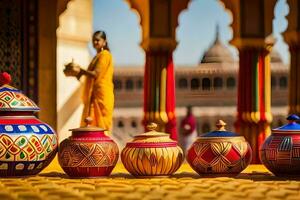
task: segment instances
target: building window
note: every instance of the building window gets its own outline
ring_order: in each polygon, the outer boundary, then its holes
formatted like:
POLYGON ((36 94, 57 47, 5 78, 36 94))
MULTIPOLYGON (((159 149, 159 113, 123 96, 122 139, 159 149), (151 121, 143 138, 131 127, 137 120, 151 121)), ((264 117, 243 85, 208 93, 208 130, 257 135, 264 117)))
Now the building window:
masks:
POLYGON ((204 123, 202 126, 202 131, 201 129, 202 133, 206 133, 210 131, 210 125, 208 123, 204 123))
POLYGON ((188 87, 188 83, 187 79, 183 78, 179 79, 179 80, 178 84, 180 89, 186 89, 188 87))
POLYGON ((232 89, 235 88, 236 84, 235 78, 231 77, 229 77, 226 82, 227 87, 228 89, 232 89))
POLYGON ((121 90, 122 88, 122 84, 121 80, 117 79, 115 80, 114 81, 114 89, 117 90, 121 90))
POLYGON ((196 90, 199 89, 200 85, 199 80, 200 79, 194 78, 191 80, 191 88, 192 90, 196 90))
POLYGON ((126 81, 126 89, 128 90, 132 90, 133 88, 133 84, 134 86, 133 80, 129 79, 127 80, 126 81))
POLYGON ((210 90, 211 86, 211 82, 209 78, 203 78, 202 81, 202 90, 210 90))
POLYGON ((142 89, 143 87, 143 81, 141 79, 136 82, 137 86, 138 89, 142 89))
POLYGON ((275 88, 277 83, 276 82, 276 78, 273 76, 271 76, 271 87, 274 88, 275 88))
POLYGON ((221 89, 223 86, 223 82, 222 78, 218 77, 217 77, 215 78, 214 79, 214 83, 213 83, 215 91, 216 90, 221 89))
POLYGON ((124 125, 123 121, 119 120, 121 121, 118 121, 118 128, 123 128, 124 126, 124 125))
POLYGON ((138 127, 137 126, 137 125, 136 121, 132 121, 131 123, 131 127, 134 128, 138 127))
POLYGON ((287 77, 280 77, 279 81, 279 85, 281 89, 285 89, 287 86, 287 77))

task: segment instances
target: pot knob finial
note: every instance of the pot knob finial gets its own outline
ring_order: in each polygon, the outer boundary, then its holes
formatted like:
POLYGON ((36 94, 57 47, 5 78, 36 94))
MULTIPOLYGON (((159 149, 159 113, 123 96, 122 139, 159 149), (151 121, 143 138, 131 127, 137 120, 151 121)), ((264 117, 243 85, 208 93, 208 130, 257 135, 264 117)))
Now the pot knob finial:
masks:
POLYGON ((1 73, 0 74, 0 86, 7 84, 10 84, 11 81, 11 77, 9 73, 5 72, 1 73))
POLYGON ((93 118, 91 117, 86 117, 88 118, 84 118, 86 119, 84 120, 86 124, 86 127, 92 126, 91 125, 93 121, 93 118))
POLYGON ((225 127, 226 125, 226 123, 222 120, 218 120, 216 123, 217 131, 226 131, 225 127))
POLYGON ((147 125, 147 129, 151 131, 155 131, 157 127, 158 127, 156 123, 152 122, 151 123, 147 125))
POLYGON ((292 123, 300 120, 300 117, 299 116, 295 114, 293 114, 289 115, 286 119, 290 122, 288 123, 292 123))

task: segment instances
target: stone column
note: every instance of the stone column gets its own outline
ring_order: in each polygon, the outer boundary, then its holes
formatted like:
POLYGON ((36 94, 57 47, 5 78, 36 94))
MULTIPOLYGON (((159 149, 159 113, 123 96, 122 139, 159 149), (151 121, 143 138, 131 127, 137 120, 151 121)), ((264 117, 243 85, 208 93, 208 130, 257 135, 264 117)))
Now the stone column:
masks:
POLYGON ((56 51, 57 43, 56 39, 57 17, 57 0, 54 1, 50 0, 44 1, 39 1, 38 14, 39 19, 38 34, 38 67, 38 91, 39 107, 41 108, 41 112, 39 112, 39 118, 44 121, 50 125, 56 130, 57 126, 57 120, 56 105, 57 101, 56 76, 56 51))
POLYGON ((145 126, 152 121, 159 125, 159 131, 169 132, 172 139, 177 139, 176 126, 175 103, 175 93, 174 70, 172 55, 177 43, 175 37, 175 30, 178 24, 178 14, 187 7, 189 0, 127 0, 132 8, 137 11, 141 19, 142 35, 142 41, 141 46, 144 50, 146 55, 146 59, 144 79, 144 118, 143 122, 145 126))
POLYGON ((38 18, 38 39, 37 37, 38 44, 38 48, 37 52, 38 56, 38 63, 36 67, 38 72, 38 104, 41 109, 39 113, 39 118, 50 125, 57 131, 57 80, 56 76, 57 44, 57 40, 56 31, 59 25, 59 16, 67 7, 67 3, 71 0, 44 0, 42 1, 38 1, 38 8, 37 12, 38 18))
POLYGON ((290 53, 290 61, 289 86, 289 113, 291 113, 299 115, 300 113, 300 25, 299 27, 300 19, 299 13, 300 9, 300 2, 298 1, 292 0, 288 0, 289 8, 289 13, 287 17, 288 23, 288 27, 287 29, 283 34, 285 42, 289 45, 290 53))
POLYGON ((237 113, 236 128, 237 132, 245 136, 253 150, 253 163, 259 163, 259 147, 265 141, 266 136, 270 134, 270 126, 272 119, 271 110, 271 106, 270 73, 270 58, 269 54, 271 46, 263 43, 259 46, 244 45, 238 46, 239 54, 239 65, 238 98, 237 113))
POLYGON ((272 37, 268 36, 272 33, 272 22, 274 15, 274 6, 277 0, 256 0, 252 1, 240 0, 234 1, 226 0, 222 0, 227 8, 233 13, 233 21, 232 25, 233 31, 233 38, 231 42, 239 51, 239 65, 238 98, 236 127, 236 131, 245 137, 251 145, 253 152, 253 163, 259 163, 259 148, 267 136, 270 132, 270 124, 272 120, 271 110, 270 71, 270 60, 269 53, 274 42, 272 37))

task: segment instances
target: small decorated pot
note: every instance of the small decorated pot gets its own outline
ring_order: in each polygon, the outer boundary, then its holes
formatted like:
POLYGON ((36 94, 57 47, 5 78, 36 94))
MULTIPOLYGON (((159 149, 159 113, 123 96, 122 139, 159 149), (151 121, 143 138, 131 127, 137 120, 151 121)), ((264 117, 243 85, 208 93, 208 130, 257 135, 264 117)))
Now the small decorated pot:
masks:
POLYGON ((243 136, 240 136, 234 133, 225 130, 225 123, 221 120, 219 120, 216 125, 217 126, 217 130, 207 133, 197 139, 193 144, 188 151, 187 156, 187 160, 190 165, 198 174, 206 176, 234 176, 238 174, 248 166, 251 161, 252 157, 252 151, 248 143, 243 136))
POLYGON ((119 150, 117 144, 109 137, 105 134, 105 130, 101 128, 90 126, 92 122, 92 118, 86 118, 87 127, 83 127, 69 130, 72 131, 72 135, 68 138, 62 141, 59 148, 58 157, 59 163, 63 170, 71 177, 93 177, 106 176, 110 175, 118 160, 119 154, 119 150))
POLYGON ((39 107, 19 90, 9 85, 10 77, 7 73, 2 73, 0 76, 0 81, 3 85, 0 88, 0 176, 19 176, 36 175, 50 163, 55 156, 58 144, 57 141, 57 136, 53 129, 48 125, 35 117, 34 113, 39 111, 39 107), (5 74, 7 79, 5 82, 5 76, 2 75, 5 74))
POLYGON ((293 175, 291 176, 300 175, 300 124, 297 123, 300 119, 297 115, 290 115, 287 119, 289 123, 281 127, 272 130, 272 134, 265 140, 260 149, 260 157, 261 161, 266 167, 269 170, 274 174, 278 176, 286 176, 293 175))
POLYGON ((177 142, 170 139, 169 134, 164 133, 155 131, 157 127, 156 123, 152 123, 146 127, 151 131, 135 136, 132 142, 127 143, 121 154, 121 158, 124 166, 132 175, 145 177, 152 176, 167 176, 172 174, 178 170, 182 163, 183 159, 183 153, 181 148, 177 144, 177 142))

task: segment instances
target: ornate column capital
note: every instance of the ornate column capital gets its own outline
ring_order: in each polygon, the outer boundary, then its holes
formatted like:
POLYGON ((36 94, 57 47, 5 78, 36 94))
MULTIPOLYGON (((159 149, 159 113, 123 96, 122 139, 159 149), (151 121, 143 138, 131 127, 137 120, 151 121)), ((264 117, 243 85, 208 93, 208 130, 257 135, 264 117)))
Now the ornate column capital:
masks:
POLYGON ((296 31, 287 31, 283 33, 283 36, 286 43, 290 46, 292 46, 296 45, 300 46, 300 32, 295 30, 296 31))
POLYGON ((290 46, 298 45, 299 47, 300 37, 300 25, 299 27, 300 19, 299 12, 300 10, 299 5, 300 7, 300 2, 296 0, 288 0, 287 2, 289 6, 289 13, 286 18, 287 18, 288 22, 288 26, 286 30, 283 34, 284 39, 286 43, 290 46))
POLYGON ((141 46, 145 51, 156 50, 163 50, 172 51, 176 48, 177 44, 176 37, 176 29, 178 25, 178 17, 181 12, 188 7, 188 5, 191 0, 126 0, 132 9, 136 11, 140 18, 140 24, 142 28, 142 37, 141 46))
POLYGON ((141 46, 146 52, 151 51, 168 51, 173 52, 175 49, 177 45, 177 41, 175 39, 171 38, 147 38, 142 41, 141 46))
POLYGON ((269 37, 272 33, 272 21, 274 17, 274 7, 276 3, 276 0, 247 1, 237 0, 221 0, 223 3, 225 8, 231 12, 232 16, 232 22, 231 26, 233 30, 233 38, 230 43, 238 48, 249 45, 256 47, 261 47, 270 46, 270 44, 274 43, 274 39, 270 39, 269 37))
POLYGON ((240 50, 246 48, 262 48, 270 51, 274 44, 276 40, 275 39, 271 34, 270 36, 269 36, 265 38, 236 38, 232 39, 230 43, 240 50))

